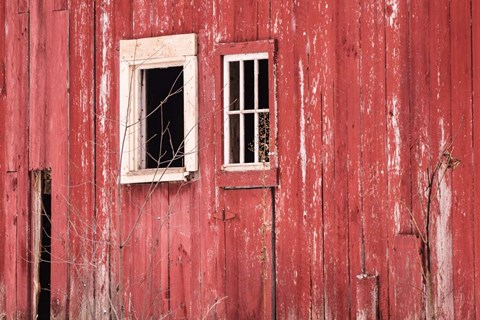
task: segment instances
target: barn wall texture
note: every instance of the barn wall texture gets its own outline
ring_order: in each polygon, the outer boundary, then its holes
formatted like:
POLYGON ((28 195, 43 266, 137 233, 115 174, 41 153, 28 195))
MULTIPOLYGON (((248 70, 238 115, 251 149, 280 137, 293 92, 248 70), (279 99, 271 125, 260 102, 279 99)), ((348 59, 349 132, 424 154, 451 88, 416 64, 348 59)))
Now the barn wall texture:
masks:
POLYGON ((0 2, 0 253, 0 319, 27 318, 34 314, 33 277, 32 171, 50 169, 52 182, 51 315, 53 319, 184 319, 270 319, 376 319, 480 319, 480 19, 480 0, 357 0, 279 1, 257 0, 11 0, 0 2), (119 40, 184 33, 198 33, 199 85, 199 178, 183 183, 119 185, 119 40), (252 188, 225 188, 219 184, 218 150, 222 113, 218 108, 216 44, 275 39, 275 103, 278 174, 275 184, 252 188))

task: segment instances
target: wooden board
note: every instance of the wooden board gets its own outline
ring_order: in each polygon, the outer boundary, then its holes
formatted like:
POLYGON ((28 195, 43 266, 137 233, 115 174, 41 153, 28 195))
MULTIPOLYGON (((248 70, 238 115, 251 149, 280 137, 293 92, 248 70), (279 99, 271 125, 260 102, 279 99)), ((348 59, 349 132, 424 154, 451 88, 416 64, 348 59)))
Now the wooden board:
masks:
POLYGON ((273 318, 272 301, 273 242, 272 232, 274 232, 272 222, 273 217, 271 192, 270 188, 261 189, 223 190, 224 206, 220 219, 224 222, 225 278, 226 294, 225 298, 226 310, 226 318, 231 319, 273 318))

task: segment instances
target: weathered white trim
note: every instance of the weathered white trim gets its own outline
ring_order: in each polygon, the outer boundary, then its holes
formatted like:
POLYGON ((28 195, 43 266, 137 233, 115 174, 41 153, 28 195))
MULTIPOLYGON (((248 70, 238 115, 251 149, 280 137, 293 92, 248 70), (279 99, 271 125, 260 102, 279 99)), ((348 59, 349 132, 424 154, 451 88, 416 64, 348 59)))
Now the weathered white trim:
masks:
POLYGON ((143 183, 163 181, 179 181, 184 180, 192 173, 198 170, 198 78, 197 45, 197 36, 193 34, 179 35, 120 41, 120 135, 119 139, 121 151, 121 162, 120 183, 143 183), (173 168, 146 169, 145 146, 146 133, 144 122, 146 115, 142 107, 145 103, 145 86, 141 86, 142 78, 141 70, 160 68, 178 67, 183 66, 184 124, 184 161, 185 167, 173 168))

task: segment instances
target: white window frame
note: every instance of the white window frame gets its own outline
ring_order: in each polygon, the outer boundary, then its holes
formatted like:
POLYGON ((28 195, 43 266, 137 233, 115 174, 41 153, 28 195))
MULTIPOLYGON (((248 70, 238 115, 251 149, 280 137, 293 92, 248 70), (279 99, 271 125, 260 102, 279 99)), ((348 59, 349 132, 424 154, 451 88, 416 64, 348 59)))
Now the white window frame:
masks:
POLYGON ((120 41, 120 126, 119 137, 121 157, 120 183, 143 183, 167 181, 183 181, 189 179, 198 169, 198 84, 197 39, 196 34, 175 35, 120 41), (141 70, 156 68, 178 67, 183 66, 184 124, 184 167, 177 167, 145 169, 145 140, 146 136, 144 123, 145 115, 142 107, 144 101, 141 83, 141 70))
POLYGON ((223 99, 224 123, 224 158, 223 169, 227 171, 265 170, 270 168, 270 162, 261 161, 259 158, 259 141, 258 122, 260 113, 266 113, 270 116, 270 105, 268 109, 259 109, 258 88, 258 60, 266 59, 269 62, 269 52, 258 52, 256 53, 233 54, 223 55, 223 86, 224 90, 223 99), (254 109, 244 109, 244 61, 254 60, 254 109), (250 163, 245 163, 244 154, 245 147, 244 134, 245 127, 244 122, 244 114, 254 114, 254 162, 250 163), (239 152, 239 163, 230 163, 230 116, 239 114, 239 126, 240 132, 239 137, 240 141, 239 152), (239 62, 239 110, 230 110, 230 62, 239 62))

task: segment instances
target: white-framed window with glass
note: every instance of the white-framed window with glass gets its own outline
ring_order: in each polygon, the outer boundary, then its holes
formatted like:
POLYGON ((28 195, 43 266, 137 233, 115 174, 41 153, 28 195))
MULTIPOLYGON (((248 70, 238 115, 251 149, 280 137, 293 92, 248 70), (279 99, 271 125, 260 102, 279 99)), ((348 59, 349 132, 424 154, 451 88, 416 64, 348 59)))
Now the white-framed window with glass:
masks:
POLYGON ((224 154, 223 169, 230 171, 255 170, 268 169, 270 160, 270 111, 269 56, 268 52, 260 52, 256 53, 232 54, 223 56, 223 85, 224 141, 224 154))

